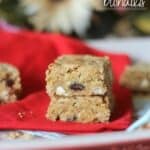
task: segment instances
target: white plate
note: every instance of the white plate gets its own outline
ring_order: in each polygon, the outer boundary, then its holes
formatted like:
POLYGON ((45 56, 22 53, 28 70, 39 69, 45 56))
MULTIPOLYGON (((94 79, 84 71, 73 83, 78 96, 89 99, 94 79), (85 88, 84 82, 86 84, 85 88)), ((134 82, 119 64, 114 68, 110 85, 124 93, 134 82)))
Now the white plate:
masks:
POLYGON ((91 134, 76 136, 70 136, 62 138, 62 139, 50 141, 51 140, 44 140, 16 141, 10 141, 0 142, 0 149, 3 150, 21 150, 30 149, 35 150, 33 149, 52 150, 56 150, 54 149, 61 150, 109 150, 135 150, 149 150, 150 146, 150 131, 137 131, 132 133, 124 132, 107 133, 91 134), (117 149, 115 148, 120 148, 121 149, 117 149), (137 148, 140 147, 140 149, 137 148))

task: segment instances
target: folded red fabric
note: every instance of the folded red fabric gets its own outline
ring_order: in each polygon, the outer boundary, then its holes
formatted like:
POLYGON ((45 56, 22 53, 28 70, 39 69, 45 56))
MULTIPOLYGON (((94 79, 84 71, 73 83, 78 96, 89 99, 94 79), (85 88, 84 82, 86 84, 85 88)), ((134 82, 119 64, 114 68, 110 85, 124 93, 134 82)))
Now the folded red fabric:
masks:
POLYGON ((19 101, 12 104, 2 105, 0 107, 0 129, 18 129, 37 130, 54 131, 66 133, 84 133, 104 131, 120 130, 124 129, 128 127, 132 120, 132 113, 131 96, 129 91, 120 87, 118 82, 121 74, 126 66, 130 63, 130 59, 126 55, 118 54, 113 54, 102 51, 98 51, 85 45, 80 41, 72 38, 57 34, 49 34, 35 33, 24 31, 17 33, 9 33, 0 31, 0 61, 10 63, 16 66, 20 69, 23 87, 23 93, 22 97, 19 101), (90 123, 86 124, 76 123, 68 123, 57 121, 58 122, 53 122, 46 119, 45 116, 50 99, 45 92, 45 71, 49 63, 53 62, 57 57, 66 54, 89 54, 98 56, 102 56, 106 55, 109 56, 112 63, 113 71, 115 77, 113 90, 115 95, 117 104, 112 119, 109 123, 90 123))

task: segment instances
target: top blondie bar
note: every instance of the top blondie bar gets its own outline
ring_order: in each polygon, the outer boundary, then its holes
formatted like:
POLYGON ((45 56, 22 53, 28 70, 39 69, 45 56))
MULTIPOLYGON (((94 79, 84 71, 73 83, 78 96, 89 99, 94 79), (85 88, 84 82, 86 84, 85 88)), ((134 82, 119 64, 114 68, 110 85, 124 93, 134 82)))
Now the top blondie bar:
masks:
POLYGON ((48 70, 46 72, 46 81, 47 85, 46 86, 47 92, 49 96, 79 96, 98 96, 98 95, 102 96, 108 94, 112 85, 112 76, 111 65, 108 57, 97 57, 89 55, 63 55, 65 56, 61 56, 53 63, 48 66, 48 70))

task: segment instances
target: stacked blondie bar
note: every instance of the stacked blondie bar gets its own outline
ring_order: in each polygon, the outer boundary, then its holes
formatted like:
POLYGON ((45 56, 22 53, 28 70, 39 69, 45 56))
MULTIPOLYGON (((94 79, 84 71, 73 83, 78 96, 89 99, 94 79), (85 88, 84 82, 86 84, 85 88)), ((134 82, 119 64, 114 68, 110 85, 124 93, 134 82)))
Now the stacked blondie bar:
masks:
POLYGON ((46 72, 46 88, 47 92, 51 99, 46 116, 49 119, 54 121, 58 120, 65 121, 71 121, 84 123, 91 122, 109 122, 111 114, 113 105, 112 94, 112 74, 111 65, 108 57, 98 57, 87 55, 65 55, 56 59, 54 63, 49 65, 48 69, 46 72))

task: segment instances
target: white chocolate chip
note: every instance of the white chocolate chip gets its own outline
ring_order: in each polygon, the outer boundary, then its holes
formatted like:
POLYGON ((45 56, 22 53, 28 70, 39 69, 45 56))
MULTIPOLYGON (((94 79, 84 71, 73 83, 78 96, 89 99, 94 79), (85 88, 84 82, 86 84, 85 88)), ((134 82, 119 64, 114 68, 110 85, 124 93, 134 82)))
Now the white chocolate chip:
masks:
POLYGON ((92 92, 94 95, 104 95, 106 92, 106 88, 101 88, 97 87, 93 89, 92 92))
POLYGON ((143 79, 145 80, 142 80, 141 85, 142 88, 147 88, 149 85, 149 81, 147 79, 143 79))
POLYGON ((6 100, 10 97, 8 96, 9 94, 7 90, 3 90, 5 91, 0 92, 0 97, 1 99, 6 100))
POLYGON ((60 86, 56 88, 56 95, 63 96, 67 96, 65 89, 62 87, 60 86))

